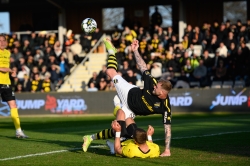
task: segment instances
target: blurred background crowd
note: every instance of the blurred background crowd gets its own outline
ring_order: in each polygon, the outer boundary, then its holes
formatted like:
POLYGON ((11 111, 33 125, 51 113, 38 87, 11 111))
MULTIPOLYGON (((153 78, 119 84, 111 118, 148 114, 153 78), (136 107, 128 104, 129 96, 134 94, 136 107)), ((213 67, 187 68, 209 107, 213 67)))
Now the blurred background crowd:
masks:
MULTIPOLYGON (((117 58, 119 65, 119 72, 130 84, 140 85, 142 75, 137 66, 130 46, 131 42, 135 39, 139 40, 139 51, 147 66, 153 76, 158 79, 162 78, 170 80, 175 88, 191 88, 195 86, 202 87, 210 87, 213 81, 219 81, 221 82, 230 81, 234 82, 239 80, 244 81, 246 87, 250 85, 250 53, 248 45, 250 38, 250 20, 243 24, 240 19, 235 23, 231 23, 229 19, 225 22, 221 23, 215 21, 212 23, 205 22, 201 27, 188 25, 184 31, 184 35, 180 37, 178 33, 173 31, 172 27, 162 28, 160 24, 155 23, 152 27, 148 28, 142 27, 137 24, 124 24, 122 30, 117 28, 113 31, 107 34, 117 49, 117 58)), ((8 48, 11 53, 11 68, 17 72, 17 78, 12 78, 14 92, 46 92, 55 91, 61 86, 64 81, 65 76, 69 75, 72 68, 80 63, 84 57, 79 55, 87 54, 90 50, 101 37, 104 34, 97 28, 95 32, 91 34, 81 34, 77 36, 69 29, 64 37, 64 42, 60 43, 56 34, 43 31, 37 33, 33 32, 18 39, 16 33, 7 34, 8 44, 8 48)), ((94 72, 92 77, 86 85, 86 89, 90 91, 107 90, 114 89, 109 79, 104 72, 107 66, 103 65, 103 70, 94 72)))

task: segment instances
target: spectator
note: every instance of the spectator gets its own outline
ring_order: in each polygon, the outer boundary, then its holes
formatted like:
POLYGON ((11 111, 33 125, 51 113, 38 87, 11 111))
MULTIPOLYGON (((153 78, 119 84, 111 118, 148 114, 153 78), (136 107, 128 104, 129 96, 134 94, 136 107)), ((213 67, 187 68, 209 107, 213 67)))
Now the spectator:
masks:
POLYGON ((58 61, 57 61, 55 56, 51 55, 50 55, 48 64, 47 64, 49 72, 51 69, 53 64, 54 65, 59 65, 58 61))
POLYGON ((69 69, 71 69, 75 64, 75 58, 77 60, 78 59, 77 56, 74 56, 70 48, 70 46, 67 46, 66 45, 65 50, 62 54, 62 55, 68 62, 69 69))
POLYGON ((24 92, 22 85, 23 84, 18 83, 17 86, 16 91, 15 89, 15 93, 20 93, 24 92))
POLYGON ((135 85, 136 85, 136 80, 137 82, 135 75, 134 77, 134 73, 133 70, 130 69, 126 72, 128 73, 124 75, 124 79, 129 83, 135 85))
POLYGON ((219 44, 216 34, 213 34, 212 37, 211 42, 207 44, 205 49, 206 49, 211 53, 215 53, 217 48, 219 47, 219 44))
POLYGON ((17 47, 14 47, 13 49, 13 53, 11 53, 11 57, 13 57, 16 63, 17 62, 18 62, 20 58, 23 58, 23 54, 20 52, 19 51, 17 47))
POLYGON ((191 66, 191 62, 190 59, 187 59, 186 63, 182 68, 182 69, 184 72, 189 81, 191 80, 191 76, 193 72, 194 69, 192 65, 191 66))
POLYGON ((247 43, 249 39, 248 38, 248 33, 245 25, 242 25, 240 28, 240 30, 238 34, 238 40, 240 43, 240 39, 243 38, 243 40, 247 43))
POLYGON ((44 56, 44 54, 42 50, 41 49, 37 49, 35 55, 34 54, 34 59, 35 63, 38 63, 39 58, 43 58, 44 56))
POLYGON ((188 43, 191 43, 192 42, 193 34, 193 30, 191 25, 190 24, 186 26, 188 27, 186 29, 185 27, 184 33, 183 40, 186 35, 188 39, 188 43))
POLYGON ((50 73, 47 69, 47 67, 45 64, 43 67, 42 65, 41 71, 39 77, 42 79, 40 80, 44 80, 45 79, 45 75, 49 76, 50 78, 50 73))
POLYGON ((207 85, 207 79, 206 81, 207 76, 206 78, 207 74, 207 69, 205 65, 204 67, 203 61, 201 58, 199 61, 199 66, 194 69, 193 74, 194 81, 198 81, 200 82, 200 86, 202 87, 206 85, 207 85))
POLYGON ((122 74, 122 76, 126 75, 128 70, 130 70, 129 64, 127 60, 124 60, 123 62, 122 69, 121 67, 120 71, 122 74))
POLYGON ((152 64, 151 75, 158 80, 162 75, 162 64, 158 62, 155 62, 152 64))
POLYGON ((10 68, 16 67, 17 65, 17 63, 16 63, 14 58, 12 57, 10 57, 10 68))
POLYGON ((54 55, 54 52, 51 46, 47 47, 46 46, 44 53, 44 62, 48 63, 47 62, 49 61, 49 57, 52 55, 54 55))
POLYGON ((226 58, 227 56, 228 50, 226 46, 225 46, 223 42, 220 42, 220 44, 216 51, 216 52, 220 53, 219 54, 222 58, 226 58))
POLYGON ((189 82, 190 80, 189 75, 183 70, 181 70, 181 76, 179 76, 175 85, 174 84, 174 88, 190 88, 189 82))
POLYGON ((26 65, 30 70, 35 66, 34 59, 32 55, 29 55, 27 59, 27 61, 26 65))
POLYGON ((60 73, 59 75, 60 71, 60 67, 54 64, 51 66, 51 71, 50 72, 51 76, 50 79, 53 85, 53 87, 57 88, 61 85, 61 81, 62 82, 60 78, 60 73))
POLYGON ((26 73, 24 76, 23 84, 22 82, 22 88, 24 92, 30 92, 31 90, 31 82, 29 77, 26 73))
POLYGON ((99 80, 102 78, 106 79, 107 78, 106 69, 107 71, 107 66, 106 65, 102 65, 102 71, 101 69, 97 77, 99 80))
POLYGON ((156 6, 155 5, 155 10, 153 14, 151 16, 151 21, 150 19, 151 25, 151 27, 154 27, 156 25, 161 26, 162 22, 162 16, 161 15, 158 11, 158 7, 156 6))
POLYGON ((227 69, 224 65, 224 64, 223 60, 220 60, 219 62, 219 66, 216 67, 216 71, 215 76, 213 79, 213 81, 224 81, 226 77, 227 71, 227 69))
POLYGON ((158 45, 159 45, 161 41, 159 39, 157 34, 155 34, 154 33, 153 38, 150 42, 150 44, 152 47, 152 52, 155 52, 158 47, 158 45))
POLYGON ((24 76, 27 75, 29 76, 30 74, 30 70, 26 65, 22 65, 21 67, 21 71, 18 72, 17 77, 20 81, 23 81, 24 80, 24 76))
POLYGON ((112 42, 114 45, 114 47, 118 48, 120 44, 121 34, 121 33, 118 28, 118 26, 115 26, 115 30, 114 31, 111 35, 112 42))
POLYGON ((228 35, 228 30, 227 32, 226 25, 223 23, 221 23, 220 28, 217 33, 218 41, 221 42, 225 41, 225 39, 226 39, 228 35))
POLYGON ((99 82, 98 90, 101 91, 105 91, 107 87, 107 83, 105 79, 103 78, 101 78, 99 82))
POLYGON ((40 79, 39 74, 35 74, 34 76, 34 80, 32 80, 31 85, 31 92, 34 92, 32 93, 37 92, 41 91, 42 85, 42 83, 40 79))
POLYGON ((41 92, 50 92, 54 90, 53 84, 51 82, 50 78, 50 74, 45 74, 44 80, 42 80, 41 92))
POLYGON ((83 33, 82 35, 81 33, 80 39, 80 43, 82 46, 82 50, 86 53, 88 53, 90 51, 91 47, 91 36, 88 34, 87 33, 83 33))
POLYGON ((34 31, 32 32, 31 33, 29 40, 30 47, 32 51, 33 54, 34 52, 34 50, 38 49, 38 41, 36 33, 34 31))
POLYGON ((22 53, 24 55, 25 55, 27 50, 31 50, 31 47, 28 39, 25 39, 21 48, 22 50, 21 54, 22 53))
MULTIPOLYGON (((30 73, 30 77, 33 81, 35 79, 35 75, 38 74, 38 76, 40 72, 39 71, 38 67, 36 66, 35 65, 32 69, 32 72, 30 73)), ((40 77, 39 76, 39 78, 40 78, 40 77)))
POLYGON ((37 64, 35 65, 37 66, 39 71, 41 71, 43 66, 47 64, 45 63, 43 58, 41 56, 38 60, 37 64))
MULTIPOLYGON (((82 46, 77 38, 76 40, 75 38, 74 45, 73 43, 70 47, 70 49, 73 54, 73 58, 74 60, 77 64, 80 63, 80 58, 79 60, 80 55, 82 52, 82 46)), ((71 62, 72 64, 72 61, 71 62)))
POLYGON ((89 80, 87 85, 90 89, 90 83, 94 83, 95 87, 99 88, 98 87, 99 83, 99 79, 97 77, 97 72, 93 72, 92 75, 92 76, 89 80))
MULTIPOLYGON (((94 47, 95 45, 102 36, 103 35, 100 31, 99 28, 95 28, 97 29, 91 34, 92 36, 91 43, 91 47, 94 47)), ((97 47, 97 52, 101 52, 100 51, 97 47)))
POLYGON ((211 74, 211 72, 213 64, 213 60, 209 55, 209 54, 208 50, 205 50, 202 57, 203 63, 204 65, 207 69, 207 73, 210 74, 211 74))
POLYGON ((68 74, 69 74, 69 68, 67 62, 62 55, 60 58, 59 68, 60 66, 60 72, 59 72, 61 80, 63 80, 64 77, 68 74))
POLYGON ((237 42, 236 39, 234 37, 234 33, 233 32, 229 32, 228 35, 229 36, 225 39, 224 43, 227 48, 230 49, 231 42, 232 44, 233 42, 236 46, 237 42))
POLYGON ((90 84, 90 87, 87 88, 87 92, 94 92, 98 91, 98 88, 96 88, 94 83, 92 81, 90 84))
POLYGON ((54 45, 53 47, 54 49, 54 53, 56 57, 56 58, 59 62, 60 57, 62 53, 62 49, 63 49, 61 44, 59 40, 57 40, 54 45))
POLYGON ((187 35, 183 37, 183 41, 180 43, 182 44, 184 49, 187 49, 189 47, 190 43, 187 35))
POLYGON ((203 38, 203 34, 200 32, 200 29, 197 25, 194 29, 194 31, 192 39, 192 44, 197 45, 201 45, 202 43, 203 38))

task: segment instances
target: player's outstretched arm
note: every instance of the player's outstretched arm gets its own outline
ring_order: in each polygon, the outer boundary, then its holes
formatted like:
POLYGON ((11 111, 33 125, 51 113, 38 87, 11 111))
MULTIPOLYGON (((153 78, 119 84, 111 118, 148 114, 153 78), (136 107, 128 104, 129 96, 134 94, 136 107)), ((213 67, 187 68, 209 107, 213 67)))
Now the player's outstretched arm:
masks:
POLYGON ((132 50, 134 53, 134 57, 135 55, 136 62, 139 68, 142 73, 146 70, 147 70, 147 67, 145 62, 142 58, 138 51, 139 45, 139 44, 138 40, 134 40, 131 45, 132 50))
POLYGON ((7 73, 7 72, 11 73, 12 71, 10 68, 0 67, 0 72, 7 73))
POLYGON ((117 121, 115 121, 117 120, 113 121, 111 125, 113 130, 115 130, 116 134, 115 139, 114 147, 116 154, 120 154, 121 156, 122 152, 122 149, 120 140, 121 128, 121 127, 117 121))
POLYGON ((165 151, 159 156, 163 157, 167 156, 171 156, 170 150, 171 136, 171 125, 169 124, 164 124, 165 132, 165 151))
POLYGON ((150 125, 148 125, 147 135, 148 139, 149 142, 153 142, 152 137, 152 136, 154 133, 154 128, 150 125))

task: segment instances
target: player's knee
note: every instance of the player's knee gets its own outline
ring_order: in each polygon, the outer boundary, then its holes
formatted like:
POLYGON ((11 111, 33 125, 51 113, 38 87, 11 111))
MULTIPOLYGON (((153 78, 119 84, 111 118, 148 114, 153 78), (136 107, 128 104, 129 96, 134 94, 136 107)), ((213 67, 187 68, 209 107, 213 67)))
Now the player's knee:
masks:
POLYGON ((125 114, 122 109, 119 109, 116 114, 116 119, 119 120, 125 120, 125 114))
POLYGON ((116 70, 112 68, 108 68, 106 71, 106 74, 112 79, 116 74, 117 76, 117 74, 116 70))

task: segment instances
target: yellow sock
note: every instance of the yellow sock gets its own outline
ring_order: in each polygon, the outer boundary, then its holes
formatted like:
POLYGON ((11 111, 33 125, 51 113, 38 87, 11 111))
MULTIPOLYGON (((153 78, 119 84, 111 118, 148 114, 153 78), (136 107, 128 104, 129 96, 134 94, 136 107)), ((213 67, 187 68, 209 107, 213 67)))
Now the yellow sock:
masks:
POLYGON ((18 109, 17 108, 13 108, 9 111, 11 112, 11 117, 14 123, 16 130, 21 129, 19 116, 18 113, 18 109))
POLYGON ((115 106, 113 113, 113 114, 116 118, 117 111, 122 108, 119 107, 121 106, 115 106))
POLYGON ((112 128, 110 129, 105 129, 99 132, 94 135, 96 137, 94 138, 98 140, 102 139, 106 139, 113 138, 114 137, 114 133, 112 132, 112 128))

